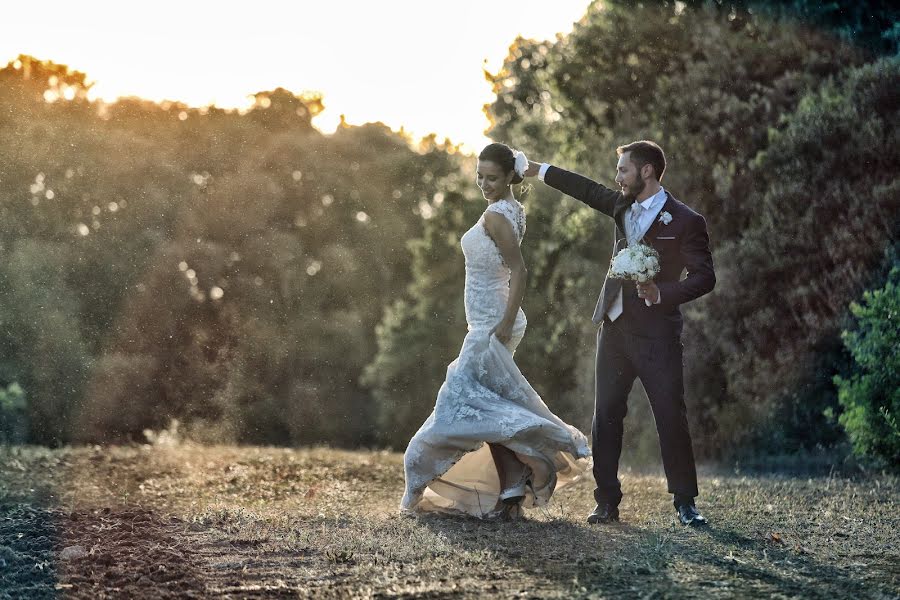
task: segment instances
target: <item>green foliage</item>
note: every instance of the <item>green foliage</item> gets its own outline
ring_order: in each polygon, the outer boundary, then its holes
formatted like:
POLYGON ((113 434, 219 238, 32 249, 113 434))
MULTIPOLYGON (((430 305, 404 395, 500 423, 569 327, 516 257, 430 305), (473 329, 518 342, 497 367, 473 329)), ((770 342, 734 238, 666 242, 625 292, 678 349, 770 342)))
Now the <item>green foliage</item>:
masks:
MULTIPOLYGON (((516 41, 502 70, 492 77, 497 100, 490 108, 493 137, 523 147, 531 157, 585 173, 612 185, 616 145, 645 137, 661 142, 670 163, 663 183, 670 192, 707 216, 720 281, 715 292, 685 307, 686 389, 698 454, 713 458, 732 453, 753 438, 761 430, 795 432, 783 439, 786 446, 832 444, 841 433, 820 414, 836 400, 817 393, 829 389, 838 344, 812 331, 790 370, 774 373, 754 355, 769 356, 776 346, 771 339, 793 340, 794 330, 781 335, 777 325, 766 317, 771 309, 772 254, 737 264, 735 257, 762 224, 774 222, 784 228, 775 244, 795 239, 795 228, 807 227, 809 247, 783 272, 792 274, 793 264, 823 251, 820 227, 778 218, 785 200, 797 208, 808 206, 806 182, 825 188, 847 186, 846 168, 830 163, 813 178, 798 170, 816 157, 803 146, 791 151, 798 171, 785 178, 766 177, 768 169, 755 160, 791 122, 802 101, 819 116, 852 130, 865 121, 875 143, 887 144, 891 119, 881 112, 870 122, 859 113, 831 115, 832 106, 820 102, 819 88, 847 68, 863 64, 864 54, 829 35, 799 25, 792 19, 773 19, 763 11, 732 10, 731 4, 699 3, 659 3, 641 8, 629 3, 594 3, 570 35, 551 42, 516 41), (747 331, 733 327, 742 306, 757 322, 752 332, 761 342, 746 348, 747 331), (785 181, 796 186, 798 199, 786 200, 780 194, 785 181), (771 193, 772 204, 763 206, 757 197, 771 193), (808 417, 815 421, 815 433, 809 433, 808 417), (769 419, 791 420, 774 426, 769 419), (811 409, 782 411, 789 406, 811 409), (784 393, 785 405, 774 399, 784 393)), ((565 364, 573 353, 590 354, 595 332, 587 325, 609 256, 611 223, 540 186, 533 206, 548 206, 552 225, 531 240, 530 264, 547 265, 548 281, 572 285, 568 308, 555 302, 553 314, 533 319, 563 326, 567 343, 545 349, 548 364, 565 364), (583 212, 581 230, 558 227, 566 214, 583 212)), ((868 244, 854 244, 845 275, 858 287, 883 247, 885 229, 876 225, 868 244)), ((585 405, 589 403, 591 360, 585 360, 573 370, 585 405)), ((835 149, 834 158, 848 160, 833 138, 821 131, 811 132, 805 144, 835 149)), ((536 381, 544 389, 571 389, 573 375, 536 381)), ((848 289, 839 286, 827 301, 847 297, 848 289)), ((827 326, 834 330, 842 313, 832 310, 827 326)), ((884 153, 881 148, 865 153, 865 161, 884 153)), ((651 422, 644 424, 646 435, 655 438, 651 422)), ((811 269, 802 271, 820 289, 811 269)), ((529 297, 549 295, 545 287, 529 297)))
POLYGON ((26 440, 26 423, 27 403, 24 391, 18 383, 13 382, 4 388, 0 387, 0 444, 21 443, 26 440))
MULTIPOLYGON (((757 208, 757 215, 740 237, 723 245, 717 253, 719 286, 709 302, 704 327, 715 335, 728 379, 728 394, 742 408, 730 412, 731 422, 762 433, 781 429, 784 404, 810 407, 815 415, 837 403, 828 383, 838 364, 829 371, 816 366, 824 349, 837 347, 846 306, 865 289, 885 250, 897 240, 900 188, 892 171, 900 161, 897 124, 900 114, 896 91, 900 85, 900 59, 891 58, 846 71, 846 75, 805 96, 795 113, 785 119, 781 130, 773 130, 769 146, 754 163, 758 186, 747 201, 757 208), (815 377, 814 394, 803 393, 815 377)), ((804 440, 786 440, 789 445, 817 443, 814 435, 804 440)), ((762 436, 763 443, 771 446, 771 437, 762 436)), ((801 423, 809 424, 800 412, 801 423)))
POLYGON ((412 258, 412 281, 405 296, 394 301, 386 310, 376 330, 377 352, 365 371, 361 382, 373 391, 380 442, 402 449, 431 411, 447 365, 455 358, 466 332, 463 298, 464 264, 458 241, 484 208, 483 201, 473 193, 474 172, 470 165, 433 182, 436 192, 423 208, 426 216, 422 237, 408 242, 412 258))
MULTIPOLYGON (((900 19, 900 9, 890 0, 757 0, 683 0, 685 5, 693 8, 700 7, 717 10, 730 20, 739 22, 759 18, 785 21, 795 26, 831 32, 845 41, 877 55, 890 55, 897 52, 899 39, 897 24, 900 19)), ((632 3, 625 0, 611 0, 627 6, 632 3)))
POLYGON ((854 373, 848 377, 835 376, 834 382, 838 389, 838 398, 845 411, 840 416, 840 422, 846 429, 857 454, 883 460, 888 464, 896 467, 900 462, 900 352, 900 267, 894 266, 883 288, 865 292, 861 303, 852 303, 850 308, 857 322, 855 329, 843 332, 842 338, 854 360, 854 373))
POLYGON ((74 403, 83 387, 91 362, 91 358, 79 316, 78 287, 71 277, 77 259, 63 243, 23 239, 5 252, 0 267, 0 322, 3 328, 2 368, 6 381, 18 381, 28 392, 28 408, 31 427, 30 441, 58 446, 68 439, 74 403))
MULTIPOLYGON (((473 160, 430 138, 418 148, 380 124, 343 128, 326 137, 311 127, 323 99, 282 89, 260 92, 248 113, 127 99, 110 104, 89 101, 86 74, 23 56, 0 71, 0 384, 19 382, 28 393, 24 419, 31 443, 134 439, 177 418, 195 439, 254 443, 404 444, 431 410, 445 370, 464 337, 462 235, 484 209, 472 177, 473 160)), ((883 249, 896 243, 898 231, 898 58, 866 61, 897 48, 896 10, 886 3, 720 1, 593 3, 571 33, 551 41, 516 40, 500 73, 487 74, 495 89, 490 136, 526 150, 530 157, 579 171, 612 185, 616 146, 635 139, 654 138, 667 150, 666 188, 707 216, 719 278, 716 292, 685 307, 685 384, 698 455, 709 458, 765 448, 779 452, 836 444, 843 433, 825 414, 840 412, 832 375, 860 389, 870 372, 853 372, 839 336, 848 316, 845 307, 870 286, 883 249)), ((595 330, 589 319, 606 270, 613 228, 607 218, 538 184, 527 196, 528 228, 523 249, 530 276, 524 306, 530 325, 516 358, 526 376, 558 414, 586 431, 592 407, 595 330)), ((640 418, 627 442, 648 457, 657 443, 651 419, 640 418)), ((848 431, 860 420, 847 410, 848 431)))
POLYGON ((613 184, 616 145, 641 138, 656 139, 666 151, 671 166, 662 183, 706 216, 716 240, 730 239, 741 232, 756 211, 744 201, 757 176, 751 169, 752 160, 768 143, 770 130, 797 107, 800 97, 846 67, 863 62, 860 53, 824 34, 760 18, 737 20, 706 3, 695 9, 680 9, 673 2, 653 10, 595 3, 569 36, 554 42, 517 41, 503 69, 492 77, 498 100, 489 108, 493 120, 492 137, 521 145, 543 160, 550 160, 613 184))
POLYGON ((384 126, 343 127, 331 137, 319 134, 310 121, 322 108, 321 96, 278 90, 258 93, 248 113, 127 99, 111 104, 88 102, 84 75, 63 66, 22 56, 0 72, 0 381, 19 381, 29 394, 29 441, 40 443, 141 439, 144 428, 159 429, 177 418, 192 437, 237 442, 367 444, 375 440, 372 402, 358 378, 376 350, 375 327, 387 307, 411 279, 407 240, 422 235, 421 204, 431 202, 437 182, 458 170, 453 148, 431 143, 419 150, 384 126))
POLYGON ((805 27, 828 30, 833 32, 844 40, 876 54, 885 55, 895 54, 900 49, 897 24, 900 20, 900 9, 892 0, 832 0, 825 2, 818 0, 744 0, 743 4, 761 14, 774 17, 793 20, 805 27))

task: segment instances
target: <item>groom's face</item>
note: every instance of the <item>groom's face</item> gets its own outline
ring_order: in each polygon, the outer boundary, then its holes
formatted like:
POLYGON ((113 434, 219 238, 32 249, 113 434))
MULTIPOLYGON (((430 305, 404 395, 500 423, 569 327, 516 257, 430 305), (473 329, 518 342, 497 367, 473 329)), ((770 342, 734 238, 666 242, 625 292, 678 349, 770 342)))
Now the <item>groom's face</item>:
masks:
POLYGON ((646 182, 641 176, 640 172, 635 164, 631 159, 630 152, 624 152, 619 158, 617 165, 617 174, 615 180, 620 187, 623 194, 627 200, 634 201, 637 197, 646 188, 646 182))

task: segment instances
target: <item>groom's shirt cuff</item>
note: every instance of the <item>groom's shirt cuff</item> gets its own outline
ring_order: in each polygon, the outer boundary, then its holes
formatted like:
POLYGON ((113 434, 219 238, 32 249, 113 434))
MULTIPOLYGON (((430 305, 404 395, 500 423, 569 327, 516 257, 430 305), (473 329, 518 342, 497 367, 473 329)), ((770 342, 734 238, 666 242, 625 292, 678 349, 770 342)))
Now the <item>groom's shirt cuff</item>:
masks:
POLYGON ((542 163, 539 170, 538 175, 538 179, 543 183, 546 173, 550 166, 550 164, 546 163, 542 163))

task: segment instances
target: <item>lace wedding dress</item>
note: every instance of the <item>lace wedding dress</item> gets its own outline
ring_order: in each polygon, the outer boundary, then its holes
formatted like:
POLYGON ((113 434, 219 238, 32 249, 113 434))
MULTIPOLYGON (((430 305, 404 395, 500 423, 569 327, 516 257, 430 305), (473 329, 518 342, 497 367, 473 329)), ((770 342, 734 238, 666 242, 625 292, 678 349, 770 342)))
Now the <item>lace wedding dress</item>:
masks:
MULTIPOLYGON (((501 489, 501 483, 487 442, 504 445, 533 471, 523 505, 527 507, 544 505, 557 487, 573 481, 590 468, 588 442, 583 434, 554 415, 526 380, 514 362, 513 355, 526 330, 526 315, 519 309, 510 341, 504 345, 489 331, 502 320, 509 294, 510 271, 485 228, 483 217, 462 236, 461 243, 465 259, 465 311, 469 329, 457 359, 448 366, 446 378, 439 391, 434 410, 409 443, 404 458, 406 490, 401 503, 401 511, 431 511, 462 512, 481 517, 495 509, 501 489)), ((509 219, 520 245, 525 231, 525 217, 522 205, 516 201, 503 199, 490 204, 486 210, 499 213, 509 219)))

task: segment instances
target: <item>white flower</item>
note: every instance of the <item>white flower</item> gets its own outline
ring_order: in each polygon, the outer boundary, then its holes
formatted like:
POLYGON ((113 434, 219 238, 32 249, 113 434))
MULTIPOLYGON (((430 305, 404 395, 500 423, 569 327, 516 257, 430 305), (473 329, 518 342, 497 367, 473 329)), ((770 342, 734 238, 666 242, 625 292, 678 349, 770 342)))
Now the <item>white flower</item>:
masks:
POLYGON ((516 150, 514 152, 514 169, 517 175, 523 178, 528 167, 529 162, 527 158, 523 152, 516 150))
POLYGON ((644 282, 649 281, 659 273, 660 269, 658 252, 650 246, 643 244, 636 244, 629 246, 618 253, 611 261, 609 276, 613 278, 634 280, 644 282))
POLYGON ((664 225, 668 225, 672 220, 672 216, 669 212, 665 211, 664 211, 660 214, 658 221, 664 224, 664 225))

